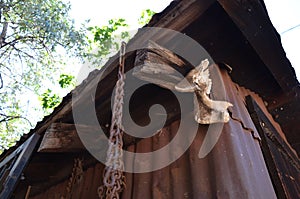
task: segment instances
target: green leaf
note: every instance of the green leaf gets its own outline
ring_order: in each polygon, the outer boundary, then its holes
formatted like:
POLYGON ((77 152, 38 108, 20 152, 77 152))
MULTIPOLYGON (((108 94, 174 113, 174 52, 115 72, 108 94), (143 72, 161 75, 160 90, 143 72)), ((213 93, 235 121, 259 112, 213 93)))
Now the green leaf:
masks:
POLYGON ((55 107, 60 103, 61 99, 57 94, 53 94, 52 90, 51 89, 47 89, 41 96, 40 99, 42 103, 42 107, 45 109, 51 109, 55 107))
POLYGON ((143 26, 143 25, 148 24, 152 17, 155 13, 155 12, 149 9, 145 9, 147 10, 143 10, 141 14, 141 16, 138 20, 138 23, 143 26))
POLYGON ((63 88, 67 88, 71 86, 75 86, 75 81, 74 83, 75 78, 74 76, 65 74, 61 74, 60 76, 59 83, 60 87, 63 88))

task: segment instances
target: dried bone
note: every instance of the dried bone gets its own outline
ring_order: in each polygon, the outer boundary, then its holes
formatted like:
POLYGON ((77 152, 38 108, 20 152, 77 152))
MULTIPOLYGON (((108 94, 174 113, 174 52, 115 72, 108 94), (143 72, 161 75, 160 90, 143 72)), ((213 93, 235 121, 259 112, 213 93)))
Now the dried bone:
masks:
POLYGON ((210 79, 209 68, 209 61, 206 59, 201 62, 200 65, 190 71, 183 80, 174 68, 170 66, 174 64, 183 69, 184 63, 182 63, 181 59, 170 51, 160 46, 153 42, 149 42, 150 51, 138 51, 135 63, 136 67, 134 68, 133 75, 139 79, 153 83, 167 89, 174 90, 181 92, 189 92, 197 94, 194 100, 194 110, 196 123, 205 124, 220 123, 228 122, 230 118, 227 108, 233 106, 231 103, 224 101, 218 101, 210 99, 209 96, 212 86, 212 80, 210 79), (168 57, 172 57, 172 63, 164 58, 167 53, 168 57), (152 49, 156 49, 154 54, 152 49))
POLYGON ((207 59, 205 59, 196 68, 191 70, 187 75, 184 80, 175 85, 175 90, 182 92, 195 92, 196 96, 194 100, 194 105, 195 119, 198 123, 203 124, 207 124, 223 122, 228 122, 230 118, 228 111, 227 112, 228 107, 234 106, 230 103, 225 101, 218 101, 210 99, 208 95, 210 94, 212 85, 212 81, 209 77, 209 73, 208 66, 209 68, 209 63, 207 59))

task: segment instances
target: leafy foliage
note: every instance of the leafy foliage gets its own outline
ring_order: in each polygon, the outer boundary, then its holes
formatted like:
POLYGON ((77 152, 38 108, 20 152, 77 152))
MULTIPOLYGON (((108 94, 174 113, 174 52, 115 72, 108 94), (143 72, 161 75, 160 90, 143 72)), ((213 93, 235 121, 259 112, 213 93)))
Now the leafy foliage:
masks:
POLYGON ((44 109, 49 109, 53 108, 59 104, 61 100, 59 96, 57 94, 53 94, 51 89, 47 89, 41 96, 42 105, 44 109))
MULTIPOLYGON (((60 103, 62 98, 61 98, 59 94, 54 93, 51 89, 48 88, 39 98, 42 104, 43 109, 49 112, 50 111, 60 103)), ((60 86, 62 89, 73 88, 75 85, 75 77, 71 75, 63 74, 61 74, 58 82, 60 86)))
MULTIPOLYGON (((85 55, 92 63, 101 67, 103 63, 107 60, 108 56, 114 54, 119 50, 121 41, 127 41, 130 39, 130 35, 128 31, 129 27, 125 19, 121 18, 119 19, 113 19, 109 20, 107 25, 101 26, 102 27, 96 26, 90 27, 87 29, 89 32, 87 39, 89 46, 85 55)), ((147 9, 142 11, 141 16, 138 20, 139 25, 144 25, 149 22, 151 18, 155 13, 155 12, 149 9, 147 9)))
MULTIPOLYGON (((3 150, 13 146, 22 134, 27 133, 30 127, 46 113, 48 113, 61 102, 61 95, 58 90, 70 89, 74 87, 74 76, 61 73, 64 67, 66 53, 72 56, 82 55, 94 64, 93 67, 101 67, 109 56, 115 53, 119 50, 120 40, 125 41, 129 40, 128 26, 125 19, 113 19, 109 20, 107 25, 100 26, 89 27, 87 36, 84 28, 76 31, 73 20, 69 18, 68 13, 70 9, 70 5, 65 3, 61 0, 0 0, 0 155, 3 150), (45 90, 42 88, 58 84, 60 86, 50 89, 45 90), (41 107, 36 105, 41 103, 41 107)), ((138 20, 139 25, 147 24, 154 13, 152 10, 146 9, 138 20)))
MULTIPOLYGON (((42 92, 43 85, 54 83, 64 67, 65 55, 67 53, 71 56, 76 56, 84 49, 85 39, 84 30, 76 30, 73 22, 69 17, 68 13, 70 9, 70 5, 65 3, 61 0, 0 0, 0 153, 6 148, 12 145, 22 134, 27 132, 32 125, 43 116, 43 112, 40 107, 36 106, 38 97, 42 92)), ((50 106, 53 106, 57 99, 53 94, 51 100, 50 106)), ((50 91, 44 92, 49 94, 50 91)))
POLYGON ((138 22, 140 25, 144 25, 148 23, 149 23, 150 20, 155 13, 155 12, 149 9, 145 9, 147 10, 143 10, 139 19, 138 18, 138 22))
POLYGON ((61 88, 67 88, 71 86, 75 86, 75 77, 72 75, 62 74, 60 75, 59 84, 61 88))
POLYGON ((127 30, 126 32, 126 28, 128 28, 128 25, 125 20, 125 19, 120 18, 122 19, 112 19, 108 21, 108 24, 101 27, 96 26, 92 27, 89 27, 88 30, 90 34, 87 38, 89 45, 86 56, 92 63, 101 66, 107 58, 110 55, 118 51, 119 49, 120 41, 123 40, 129 40, 129 34, 127 30))

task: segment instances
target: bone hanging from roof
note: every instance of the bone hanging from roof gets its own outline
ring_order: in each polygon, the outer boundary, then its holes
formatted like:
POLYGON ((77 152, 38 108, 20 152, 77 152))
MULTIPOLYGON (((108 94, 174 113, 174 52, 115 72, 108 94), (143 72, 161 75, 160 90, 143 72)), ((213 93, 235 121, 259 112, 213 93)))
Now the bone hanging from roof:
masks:
POLYGON ((137 52, 133 74, 136 77, 142 80, 147 81, 168 89, 183 92, 188 92, 195 93, 194 100, 194 110, 196 123, 205 124, 209 124, 223 122, 228 122, 230 118, 227 108, 233 106, 231 103, 224 101, 218 101, 210 99, 209 95, 211 91, 212 79, 210 79, 209 68, 209 61, 206 59, 201 62, 198 66, 194 68, 183 78, 181 77, 180 73, 184 73, 184 68, 189 65, 185 61, 169 50, 162 47, 150 40, 148 44, 149 49, 144 49, 137 52))

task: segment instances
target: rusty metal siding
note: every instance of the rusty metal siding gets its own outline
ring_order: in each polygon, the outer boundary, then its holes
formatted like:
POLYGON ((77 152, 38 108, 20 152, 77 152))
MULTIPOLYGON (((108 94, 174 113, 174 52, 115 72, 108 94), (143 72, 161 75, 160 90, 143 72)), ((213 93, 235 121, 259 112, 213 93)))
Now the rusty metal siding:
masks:
MULTIPOLYGON (((202 143, 207 130, 208 126, 204 125, 199 125, 198 133, 189 149, 177 160, 170 165, 162 169, 153 172, 138 174, 126 173, 126 188, 122 195, 122 199, 134 198, 138 199, 142 198, 145 199, 158 198, 165 199, 172 198, 176 199, 189 198, 228 198, 232 199, 249 198, 255 198, 272 199, 276 197, 264 160, 259 143, 259 136, 244 104, 244 96, 251 94, 255 99, 260 100, 258 96, 240 87, 233 83, 227 73, 223 71, 222 74, 228 100, 235 105, 231 110, 233 119, 228 123, 224 125, 221 136, 216 145, 213 149, 205 158, 199 159, 198 156, 199 149, 202 143)), ((176 133, 179 126, 180 121, 175 121, 153 137, 144 139, 134 145, 129 146, 128 151, 145 152, 156 150, 169 143, 176 133)), ((73 198, 97 198, 97 188, 100 184, 102 180, 101 174, 104 166, 99 163, 84 172, 84 178, 73 192, 73 198)), ((58 198, 65 193, 65 189, 67 185, 65 181, 34 197, 35 199, 42 198, 58 198)))
POLYGON ((92 167, 91 167, 84 171, 83 177, 81 181, 72 188, 71 194, 67 194, 66 190, 68 182, 68 180, 66 180, 56 185, 51 187, 51 188, 40 194, 35 196, 30 196, 30 198, 35 199, 60 199, 63 197, 70 196, 70 198, 75 199, 96 198, 97 198, 97 190, 102 180, 102 173, 104 166, 99 163, 92 167))

